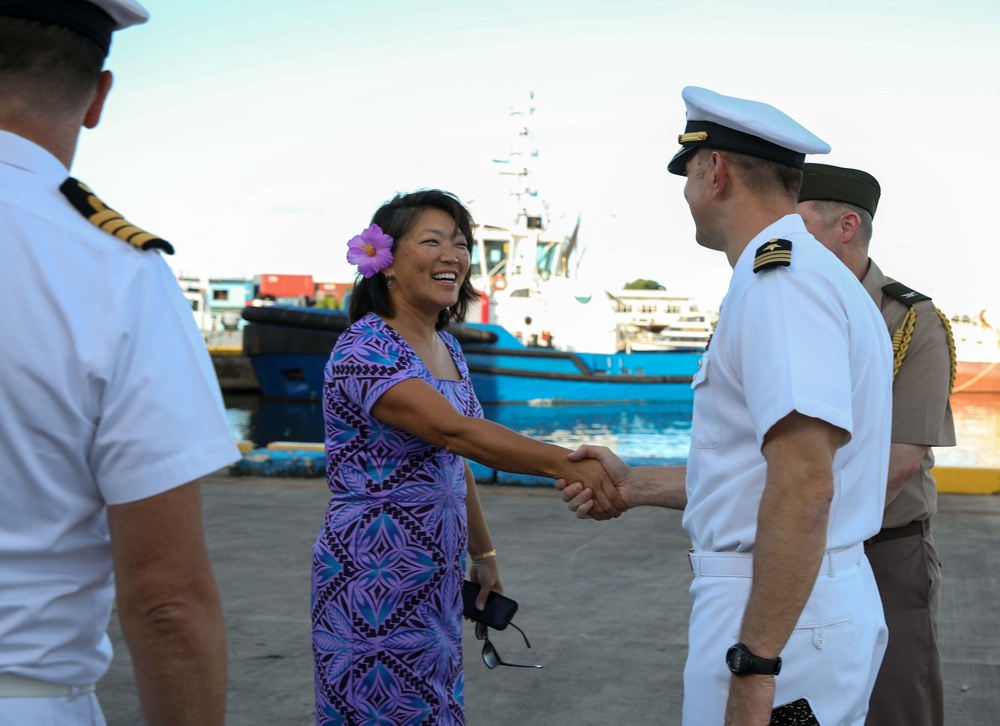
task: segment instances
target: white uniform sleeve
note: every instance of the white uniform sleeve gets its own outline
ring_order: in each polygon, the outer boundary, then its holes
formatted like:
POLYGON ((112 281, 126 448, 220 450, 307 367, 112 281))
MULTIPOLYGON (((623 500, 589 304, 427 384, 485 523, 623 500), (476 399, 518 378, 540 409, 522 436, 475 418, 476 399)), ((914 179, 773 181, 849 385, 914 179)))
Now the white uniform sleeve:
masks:
POLYGON ((109 322, 109 344, 116 346, 114 373, 103 384, 98 425, 90 453, 90 466, 106 502, 112 505, 146 498, 196 479, 240 458, 228 428, 218 383, 207 349, 176 279, 158 253, 145 252, 132 280, 121 280, 120 319, 109 322))
POLYGON ((758 444, 762 446, 765 436, 772 426, 793 411, 825 421, 847 432, 846 442, 852 433, 851 382, 849 363, 849 330, 846 316, 836 297, 810 288, 811 280, 785 270, 774 270, 750 285, 738 310, 734 328, 734 359, 741 368, 750 416, 755 423, 758 444))

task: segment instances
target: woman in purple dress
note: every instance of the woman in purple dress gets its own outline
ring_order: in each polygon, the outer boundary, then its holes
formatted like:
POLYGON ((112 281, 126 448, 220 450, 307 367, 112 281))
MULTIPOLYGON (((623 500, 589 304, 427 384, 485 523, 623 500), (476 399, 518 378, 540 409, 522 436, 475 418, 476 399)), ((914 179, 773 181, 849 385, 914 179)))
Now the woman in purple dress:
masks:
POLYGON ((371 227, 349 243, 348 260, 358 264, 360 274, 349 303, 352 324, 338 339, 326 369, 324 403, 327 478, 332 497, 314 548, 312 614, 318 724, 464 724, 461 636, 462 555, 470 553, 469 579, 480 585, 479 608, 491 590, 502 592, 495 551, 466 457, 498 469, 584 482, 602 497, 618 497, 597 461, 569 462, 567 449, 529 439, 483 418, 459 344, 444 328, 449 322, 462 320, 476 292, 469 281, 472 219, 461 203, 447 192, 428 190, 394 197, 374 214, 371 227))

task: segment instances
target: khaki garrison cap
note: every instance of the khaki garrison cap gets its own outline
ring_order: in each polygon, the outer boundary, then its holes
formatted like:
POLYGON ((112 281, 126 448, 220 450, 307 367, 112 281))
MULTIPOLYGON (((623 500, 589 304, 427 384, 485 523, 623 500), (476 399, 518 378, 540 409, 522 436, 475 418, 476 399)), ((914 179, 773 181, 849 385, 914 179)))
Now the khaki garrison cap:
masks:
POLYGON ((768 104, 719 94, 704 88, 688 86, 681 92, 687 111, 687 126, 678 139, 682 146, 668 164, 668 172, 686 177, 686 166, 690 153, 701 147, 741 153, 801 168, 806 154, 829 154, 830 146, 781 111, 768 104))
POLYGON ((107 54, 110 48, 112 32, 143 23, 149 19, 149 14, 139 3, 132 0, 0 0, 0 16, 13 17, 67 27, 91 39, 107 54))
POLYGON ((798 199, 801 202, 813 200, 825 200, 851 204, 866 210, 874 218, 880 197, 880 184, 871 174, 860 170, 815 163, 806 163, 803 168, 803 180, 798 199))

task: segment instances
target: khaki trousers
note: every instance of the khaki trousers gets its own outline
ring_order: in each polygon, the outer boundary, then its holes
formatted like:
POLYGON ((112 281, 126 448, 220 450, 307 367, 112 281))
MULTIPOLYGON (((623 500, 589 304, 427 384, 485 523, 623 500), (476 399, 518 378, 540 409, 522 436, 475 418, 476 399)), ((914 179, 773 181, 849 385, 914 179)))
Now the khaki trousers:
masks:
POLYGON ((941 565, 929 530, 925 535, 917 535, 866 545, 865 549, 879 589, 889 633, 888 645, 872 696, 866 726, 944 726, 942 667, 938 647, 938 616, 940 604, 941 565))

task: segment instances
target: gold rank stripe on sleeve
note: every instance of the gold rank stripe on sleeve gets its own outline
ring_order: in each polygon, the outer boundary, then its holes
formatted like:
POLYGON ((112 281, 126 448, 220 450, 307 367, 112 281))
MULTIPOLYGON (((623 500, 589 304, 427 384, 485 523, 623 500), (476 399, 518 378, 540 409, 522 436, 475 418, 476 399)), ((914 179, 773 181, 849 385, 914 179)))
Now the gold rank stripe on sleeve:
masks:
POLYGON ((168 254, 174 254, 174 249, 170 243, 134 225, 123 218, 121 214, 104 204, 87 185, 69 176, 60 187, 60 191, 85 218, 97 227, 142 250, 159 249, 168 254))
POLYGON ((792 255, 792 243, 788 240, 773 238, 757 249, 753 266, 753 272, 757 273, 781 266, 790 266, 792 255))

